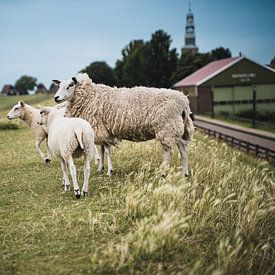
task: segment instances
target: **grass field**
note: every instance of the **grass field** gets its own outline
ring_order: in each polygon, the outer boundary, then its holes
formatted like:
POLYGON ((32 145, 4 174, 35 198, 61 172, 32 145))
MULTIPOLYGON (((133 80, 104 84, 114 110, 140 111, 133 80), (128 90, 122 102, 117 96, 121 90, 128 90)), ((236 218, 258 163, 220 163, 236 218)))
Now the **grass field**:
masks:
POLYGON ((29 96, 31 95, 17 96, 0 96, 0 111, 4 111, 8 109, 15 104, 20 100, 22 100, 29 104, 34 104, 38 103, 47 99, 51 99, 52 97, 52 95, 40 94, 36 94, 36 95, 29 96))
MULTIPOLYGON (((92 165, 89 196, 76 201, 72 191, 65 193, 61 185, 61 172, 58 161, 54 161, 50 166, 45 165, 34 148, 34 139, 29 129, 20 121, 13 121, 19 129, 0 130, 0 274, 216 274, 274 274, 275 238, 275 171, 267 162, 263 162, 198 133, 190 146, 190 177, 182 178, 179 172, 180 161, 176 151, 172 160, 172 169, 166 178, 160 177, 161 147, 153 141, 142 143, 123 142, 120 147, 113 150, 114 175, 110 178, 96 173, 96 167, 92 165)), ((83 177, 83 159, 78 159, 76 163, 81 186, 83 177)), ((1 109, 0 114, 0 124, 9 125, 5 118, 7 110, 1 109)), ((46 104, 53 104, 52 100, 48 100, 46 104)))

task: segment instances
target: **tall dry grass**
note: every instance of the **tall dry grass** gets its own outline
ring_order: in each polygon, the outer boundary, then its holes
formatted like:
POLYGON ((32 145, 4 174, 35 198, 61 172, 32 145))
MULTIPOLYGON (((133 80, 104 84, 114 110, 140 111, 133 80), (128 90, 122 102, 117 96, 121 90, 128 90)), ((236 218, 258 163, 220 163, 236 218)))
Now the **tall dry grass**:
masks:
MULTIPOLYGON (((161 148, 156 142, 135 143, 123 142, 113 153, 115 171, 112 178, 96 173, 96 167, 92 166, 89 196, 76 201, 72 192, 65 193, 61 185, 61 172, 58 162, 53 162, 50 167, 43 165, 34 147, 34 140, 28 128, 23 123, 17 122, 18 130, 8 129, 0 132, 0 274, 122 274, 274 274, 275 245, 274 241, 275 223, 275 177, 274 168, 264 161, 263 162, 197 132, 190 146, 190 175, 187 179, 181 176, 180 162, 176 150, 173 157, 169 173, 166 178, 161 178, 161 148)), ((82 169, 78 168, 79 181, 83 180, 82 169)), ((83 160, 77 160, 77 167, 83 167, 83 160)), ((0 112, 3 123, 5 112, 0 112)))

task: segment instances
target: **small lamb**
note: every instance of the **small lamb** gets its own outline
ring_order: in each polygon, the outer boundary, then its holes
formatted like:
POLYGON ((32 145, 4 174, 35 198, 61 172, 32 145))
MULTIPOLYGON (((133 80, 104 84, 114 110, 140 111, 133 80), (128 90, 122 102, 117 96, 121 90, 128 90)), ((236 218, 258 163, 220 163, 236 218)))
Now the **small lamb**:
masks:
POLYGON ((57 157, 61 164, 63 175, 65 191, 70 191, 70 182, 68 176, 68 166, 73 181, 75 197, 80 199, 80 195, 86 195, 88 192, 88 186, 90 174, 90 163, 93 157, 95 145, 94 144, 94 133, 89 123, 83 119, 79 118, 72 118, 64 117, 58 110, 53 107, 45 107, 40 110, 41 117, 40 118, 39 124, 44 126, 48 134, 48 145, 51 152, 57 157), (83 154, 84 156, 84 183, 80 194, 79 186, 77 181, 76 168, 73 161, 73 157, 78 157, 83 154))
POLYGON ((32 130, 34 134, 36 139, 35 146, 43 160, 47 163, 51 163, 51 157, 47 142, 47 134, 43 129, 38 123, 40 116, 40 110, 33 107, 27 104, 22 101, 19 101, 9 112, 7 115, 7 119, 11 120, 14 119, 19 118, 25 122, 32 130), (41 150, 40 146, 44 140, 46 140, 47 154, 47 155, 41 150))

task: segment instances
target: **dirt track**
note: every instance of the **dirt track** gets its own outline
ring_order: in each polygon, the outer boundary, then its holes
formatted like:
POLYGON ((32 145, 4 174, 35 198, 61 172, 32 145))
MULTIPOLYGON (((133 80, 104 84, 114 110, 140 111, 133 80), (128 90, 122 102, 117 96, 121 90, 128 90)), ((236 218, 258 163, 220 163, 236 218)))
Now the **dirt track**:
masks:
POLYGON ((242 141, 249 142, 253 144, 261 146, 267 148, 271 150, 275 150, 275 134, 269 133, 262 131, 250 129, 244 128, 246 127, 235 126, 234 124, 224 123, 220 121, 210 119, 206 119, 201 117, 196 117, 195 122, 194 120, 194 125, 198 127, 202 127, 208 129, 233 137, 242 141))

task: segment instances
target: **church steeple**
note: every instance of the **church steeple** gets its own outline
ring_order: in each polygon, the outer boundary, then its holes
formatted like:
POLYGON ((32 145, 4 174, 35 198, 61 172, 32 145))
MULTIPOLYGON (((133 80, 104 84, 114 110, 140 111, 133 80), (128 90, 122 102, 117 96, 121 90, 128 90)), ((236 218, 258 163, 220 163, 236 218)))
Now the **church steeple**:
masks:
POLYGON ((190 51, 194 53, 197 53, 198 51, 198 47, 196 46, 195 35, 195 31, 194 16, 192 12, 191 11, 191 5, 189 1, 189 10, 186 17, 185 36, 185 45, 183 49, 185 51, 190 51))

